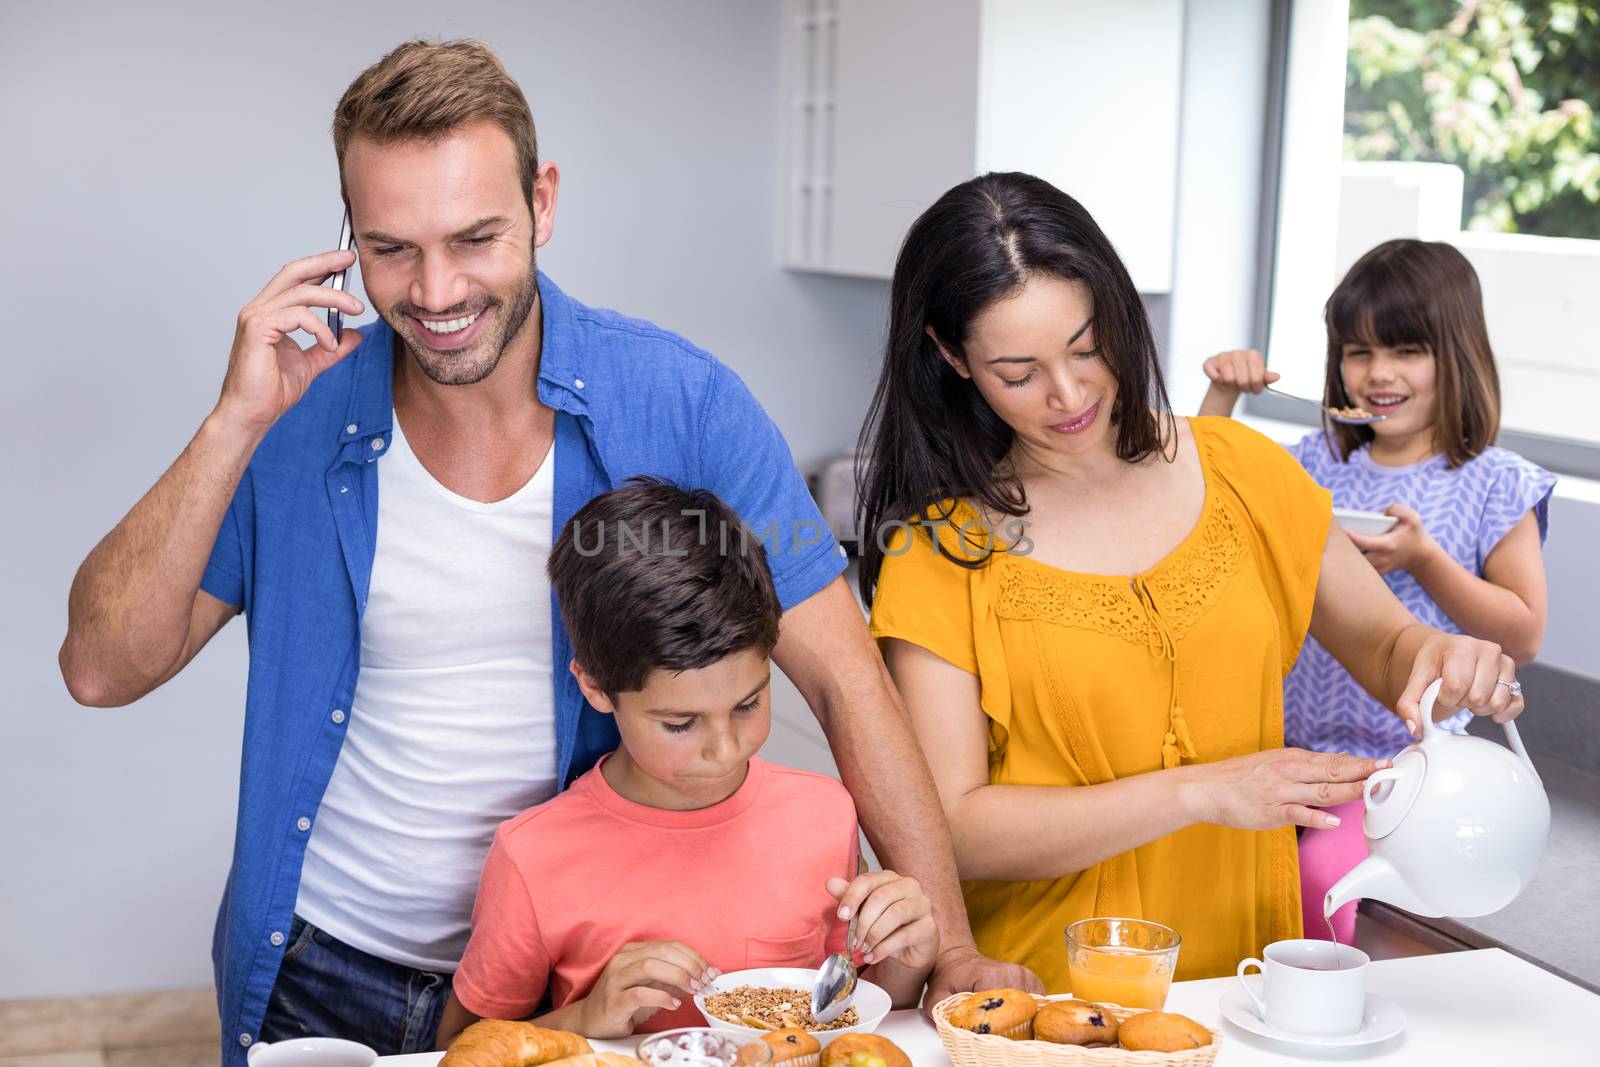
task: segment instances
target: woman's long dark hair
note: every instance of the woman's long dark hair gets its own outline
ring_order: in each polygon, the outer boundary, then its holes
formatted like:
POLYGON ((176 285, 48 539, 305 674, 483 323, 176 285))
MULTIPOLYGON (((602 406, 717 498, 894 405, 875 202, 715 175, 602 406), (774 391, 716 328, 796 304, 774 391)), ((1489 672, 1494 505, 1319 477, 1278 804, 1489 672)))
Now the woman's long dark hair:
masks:
MULTIPOLYGON (((862 558, 859 588, 870 605, 885 553, 884 529, 896 522, 914 522, 940 501, 966 498, 993 515, 1024 516, 1030 510, 1020 481, 997 468, 1013 444, 1014 432, 988 405, 973 383, 954 372, 924 329, 930 326, 951 354, 963 358, 971 324, 990 304, 1018 293, 1031 277, 1046 276, 1083 282, 1093 295, 1093 334, 1118 388, 1110 419, 1117 429, 1116 452, 1123 461, 1140 462, 1175 440, 1156 348, 1145 310, 1128 272, 1099 227, 1080 203, 1036 176, 1011 172, 986 174, 953 187, 915 221, 901 246, 893 276, 888 340, 881 375, 860 437, 857 462, 857 516, 862 558)), ((957 563, 980 566, 987 554, 969 562, 950 556, 957 563)))

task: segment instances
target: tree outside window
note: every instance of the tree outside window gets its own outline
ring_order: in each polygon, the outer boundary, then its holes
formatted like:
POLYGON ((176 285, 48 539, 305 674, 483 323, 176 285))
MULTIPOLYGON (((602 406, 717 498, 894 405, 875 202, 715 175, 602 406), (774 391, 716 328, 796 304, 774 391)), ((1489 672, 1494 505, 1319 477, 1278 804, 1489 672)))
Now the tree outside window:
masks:
POLYGON ((1345 159, 1454 163, 1466 175, 1461 228, 1600 240, 1600 132, 1593 115, 1600 102, 1600 1, 1581 0, 1351 0, 1349 33, 1344 150, 1345 159))

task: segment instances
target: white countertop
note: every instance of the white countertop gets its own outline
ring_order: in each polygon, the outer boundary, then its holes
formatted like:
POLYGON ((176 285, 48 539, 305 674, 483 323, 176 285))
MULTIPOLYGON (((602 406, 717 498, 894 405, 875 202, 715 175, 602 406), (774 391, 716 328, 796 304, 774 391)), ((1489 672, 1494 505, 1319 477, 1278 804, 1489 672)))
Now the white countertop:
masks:
MULTIPOLYGON (((1457 1067, 1591 1067, 1600 1062, 1600 1037, 1584 1034, 1600 1016, 1600 997, 1497 948, 1373 962, 1370 967, 1368 990, 1395 1001, 1407 1014, 1407 1028, 1401 1035, 1375 1046, 1339 1051, 1307 1050, 1258 1038, 1220 1021, 1219 998, 1235 980, 1227 978, 1176 983, 1171 989, 1166 1007, 1224 1031, 1224 1043, 1217 1060, 1218 1067, 1352 1061, 1457 1067)), ((917 1067, 951 1067, 935 1029, 915 1011, 896 1011, 877 1031, 903 1048, 917 1067)), ((430 1067, 439 1061, 439 1053, 380 1058, 386 1067, 430 1067)), ((632 1052, 632 1042, 594 1041, 596 1049, 632 1052)))

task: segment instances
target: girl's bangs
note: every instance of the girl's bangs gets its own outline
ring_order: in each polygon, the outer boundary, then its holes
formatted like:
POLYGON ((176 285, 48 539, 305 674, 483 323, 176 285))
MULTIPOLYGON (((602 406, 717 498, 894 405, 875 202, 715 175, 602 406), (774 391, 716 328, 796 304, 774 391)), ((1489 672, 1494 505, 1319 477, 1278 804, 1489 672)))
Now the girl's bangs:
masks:
POLYGON ((1331 340, 1337 345, 1354 344, 1382 347, 1393 347, 1404 344, 1434 345, 1430 298, 1414 280, 1397 271, 1374 264, 1371 269, 1347 277, 1329 298, 1327 322, 1331 340))

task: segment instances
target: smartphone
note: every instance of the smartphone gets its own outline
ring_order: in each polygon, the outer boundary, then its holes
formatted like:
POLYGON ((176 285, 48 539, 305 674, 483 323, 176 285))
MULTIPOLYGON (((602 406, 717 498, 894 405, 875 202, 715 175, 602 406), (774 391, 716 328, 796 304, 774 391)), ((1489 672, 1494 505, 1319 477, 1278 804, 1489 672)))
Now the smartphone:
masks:
MULTIPOLYGON (((348 206, 344 212, 341 227, 338 247, 341 251, 354 249, 354 236, 348 206)), ((331 308, 328 313, 328 323, 336 345, 340 339, 342 324, 342 313, 338 308, 331 308)), ((332 275, 331 287, 334 291, 343 292, 345 288, 347 270, 339 270, 332 275)))

